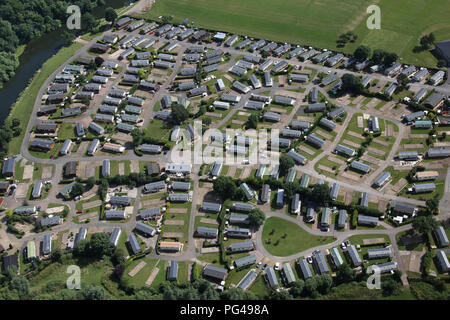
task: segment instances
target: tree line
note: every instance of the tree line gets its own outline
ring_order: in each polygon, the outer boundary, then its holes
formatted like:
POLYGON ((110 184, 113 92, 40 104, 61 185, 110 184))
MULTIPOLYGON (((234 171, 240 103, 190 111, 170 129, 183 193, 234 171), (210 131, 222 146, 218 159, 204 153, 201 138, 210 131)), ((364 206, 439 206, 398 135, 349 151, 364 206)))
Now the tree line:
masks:
POLYGON ((46 0, 29 0, 25 1, 7 0, 0 1, 0 84, 5 82, 14 76, 19 63, 16 53, 17 48, 21 45, 26 44, 31 40, 39 37, 47 33, 58 29, 63 25, 68 17, 66 10, 69 5, 75 5, 79 6, 86 27, 91 27, 92 22, 99 23, 91 14, 83 14, 90 12, 96 7, 104 4, 104 0, 88 0, 68 1, 46 0))

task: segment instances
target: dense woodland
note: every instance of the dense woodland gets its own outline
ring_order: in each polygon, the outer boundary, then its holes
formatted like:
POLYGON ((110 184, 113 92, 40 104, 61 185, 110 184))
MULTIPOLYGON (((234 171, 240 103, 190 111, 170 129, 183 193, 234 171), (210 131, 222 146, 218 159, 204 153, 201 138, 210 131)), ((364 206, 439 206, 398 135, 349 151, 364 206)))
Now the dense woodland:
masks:
POLYGON ((78 5, 83 13, 91 11, 97 6, 104 4, 104 0, 80 0, 76 1, 44 0, 29 0, 25 1, 9 0, 0 0, 0 84, 9 80, 14 74, 19 62, 15 52, 20 45, 28 43, 32 39, 39 37, 64 25, 67 18, 66 10, 69 5, 78 5))

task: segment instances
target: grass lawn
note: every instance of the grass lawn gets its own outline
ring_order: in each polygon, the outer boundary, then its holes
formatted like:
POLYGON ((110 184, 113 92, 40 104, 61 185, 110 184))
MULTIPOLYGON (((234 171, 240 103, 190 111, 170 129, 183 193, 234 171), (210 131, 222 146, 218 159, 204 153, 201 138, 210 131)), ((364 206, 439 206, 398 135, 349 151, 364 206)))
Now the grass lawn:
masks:
POLYGON ((271 217, 265 221, 262 238, 265 248, 271 254, 275 256, 288 256, 313 247, 323 245, 334 241, 335 237, 325 236, 314 236, 308 233, 294 223, 275 217, 271 217), (267 243, 269 239, 270 243, 267 243))

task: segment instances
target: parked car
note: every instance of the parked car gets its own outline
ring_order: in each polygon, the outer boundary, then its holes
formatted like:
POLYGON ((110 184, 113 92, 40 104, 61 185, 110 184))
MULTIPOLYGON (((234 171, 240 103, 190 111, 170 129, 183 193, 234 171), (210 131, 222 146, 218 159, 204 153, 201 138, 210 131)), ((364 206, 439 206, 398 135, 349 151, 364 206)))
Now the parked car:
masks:
POLYGON ((77 210, 76 213, 78 214, 82 214, 83 212, 83 210, 79 209, 81 210, 77 210))
POLYGON ((258 269, 262 264, 262 262, 259 262, 256 266, 258 269))
POLYGON ((280 263, 278 262, 276 262, 274 269, 278 271, 280 268, 280 263))
POLYGON ((344 242, 343 243, 342 242, 340 246, 342 250, 345 250, 346 248, 346 246, 344 242))
POLYGON ((267 268, 267 264, 264 264, 263 268, 262 266, 262 270, 265 270, 267 268))
POLYGON ((311 256, 308 256, 306 259, 309 264, 312 264, 313 261, 311 256))

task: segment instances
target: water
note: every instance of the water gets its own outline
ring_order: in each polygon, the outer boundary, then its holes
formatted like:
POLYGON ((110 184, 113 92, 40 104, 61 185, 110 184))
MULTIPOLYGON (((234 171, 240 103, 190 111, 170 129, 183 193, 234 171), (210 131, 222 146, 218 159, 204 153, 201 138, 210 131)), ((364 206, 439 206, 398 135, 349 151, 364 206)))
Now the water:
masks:
MULTIPOLYGON (((42 65, 46 61, 63 47, 64 42, 61 36, 62 30, 56 30, 41 37, 34 39, 28 43, 24 52, 19 59, 20 64, 14 77, 4 84, 2 89, 0 89, 0 101, 2 102, 0 105, 0 125, 2 125, 4 121, 9 114, 11 106, 14 104, 20 94, 27 86, 29 81, 35 73, 42 65)), ((106 4, 104 6, 98 7, 91 13, 97 17, 104 17, 104 12, 107 7, 119 8, 124 5, 124 0, 105 0, 106 4)))

